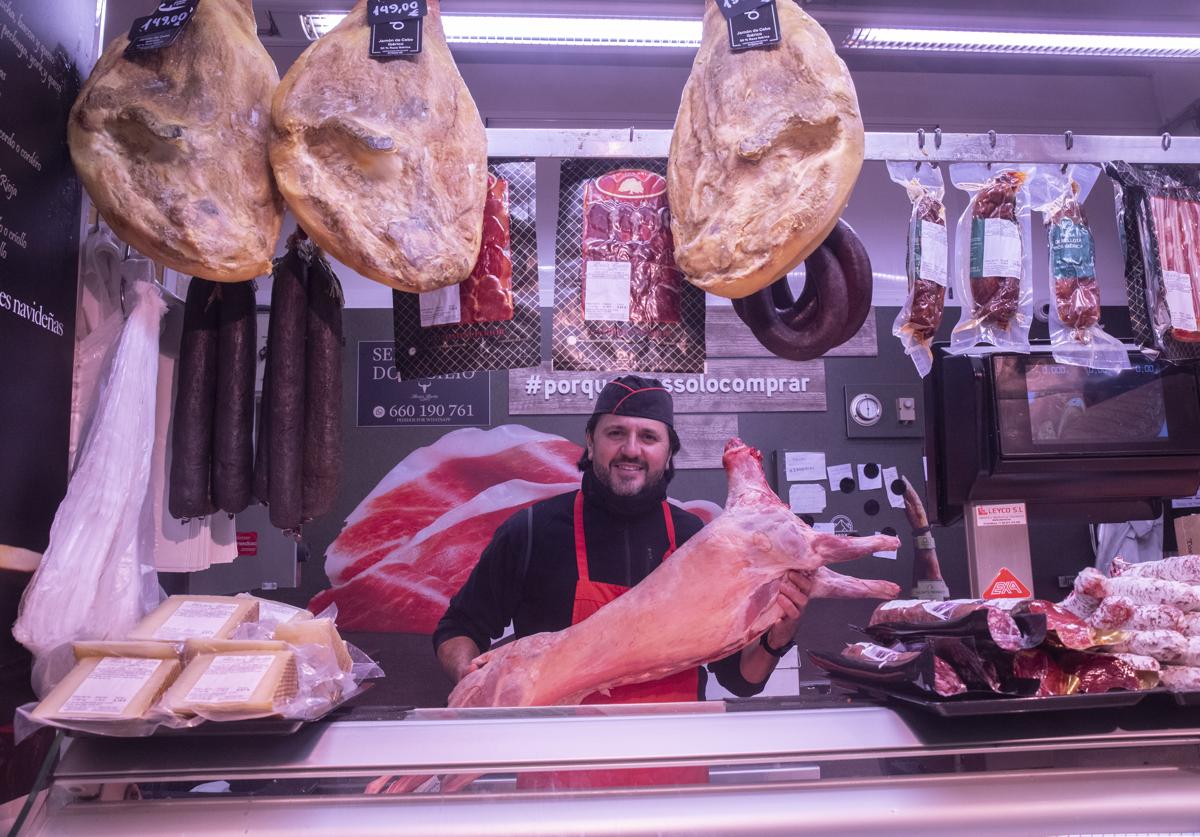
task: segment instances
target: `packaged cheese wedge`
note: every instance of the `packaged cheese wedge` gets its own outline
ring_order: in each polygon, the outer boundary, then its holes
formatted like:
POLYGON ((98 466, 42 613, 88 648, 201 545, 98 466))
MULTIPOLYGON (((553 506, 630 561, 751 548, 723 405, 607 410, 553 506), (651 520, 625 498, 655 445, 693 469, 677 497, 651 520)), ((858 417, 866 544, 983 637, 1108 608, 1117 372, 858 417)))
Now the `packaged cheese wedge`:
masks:
POLYGON ((73 643, 73 650, 76 661, 97 657, 111 657, 179 660, 179 651, 174 643, 162 641, 85 641, 73 643))
POLYGON ((279 715, 298 692, 298 680, 294 655, 289 649, 246 653, 208 653, 195 656, 164 696, 162 705, 170 712, 185 717, 198 716, 213 720, 236 720, 279 715))
POLYGON ((277 601, 253 597, 259 604, 258 622, 273 622, 281 624, 312 619, 314 615, 308 610, 277 601))
POLYGON ((287 644, 281 641, 252 639, 236 639, 232 640, 222 639, 193 638, 185 641, 183 651, 184 664, 189 663, 197 657, 203 654, 244 654, 251 653, 285 651, 289 650, 287 644))
POLYGON ((33 718, 48 721, 128 721, 143 717, 180 672, 180 662, 173 655, 171 659, 110 656, 88 656, 81 660, 33 711, 33 718))
POLYGON ((281 624, 274 631, 273 638, 295 646, 310 645, 317 645, 330 649, 333 653, 339 669, 344 672, 349 672, 354 664, 346 644, 338 632, 333 619, 312 619, 303 621, 281 624))
POLYGON ((182 641, 194 637, 213 638, 228 638, 241 623, 258 620, 260 602, 252 597, 238 597, 191 595, 178 595, 170 597, 141 621, 129 635, 130 640, 145 640, 182 641))

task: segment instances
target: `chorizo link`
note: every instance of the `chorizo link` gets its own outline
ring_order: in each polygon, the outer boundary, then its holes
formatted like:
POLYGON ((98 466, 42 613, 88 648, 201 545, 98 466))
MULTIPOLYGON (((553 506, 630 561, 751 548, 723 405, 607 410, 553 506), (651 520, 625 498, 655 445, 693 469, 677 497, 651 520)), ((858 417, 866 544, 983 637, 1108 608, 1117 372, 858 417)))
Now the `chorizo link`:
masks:
POLYGON ((212 478, 213 499, 216 506, 231 515, 240 513, 250 504, 253 478, 253 429, 257 331, 255 291, 252 281, 221 285, 220 323, 218 334, 216 404, 213 435, 212 478))
POLYGON ((318 253, 312 261, 308 274, 308 296, 303 474, 303 517, 309 521, 330 511, 336 501, 340 485, 342 461, 342 362, 343 340, 342 309, 343 301, 340 283, 323 257, 318 253))
POLYGON ((217 384, 217 351, 220 310, 216 283, 193 277, 187 290, 172 427, 172 453, 168 510, 176 519, 193 519, 212 514, 216 509, 212 501, 210 484, 214 413, 217 384))
MULTIPOLYGON (((296 532, 301 527, 303 511, 302 493, 305 389, 305 344, 307 320, 307 265, 301 270, 287 269, 276 272, 272 296, 267 364, 271 378, 268 466, 269 470, 269 516, 272 524, 283 531, 296 532)), ((289 251, 312 247, 299 231, 289 239, 289 251)), ((299 255, 296 261, 307 261, 304 255, 299 255)))

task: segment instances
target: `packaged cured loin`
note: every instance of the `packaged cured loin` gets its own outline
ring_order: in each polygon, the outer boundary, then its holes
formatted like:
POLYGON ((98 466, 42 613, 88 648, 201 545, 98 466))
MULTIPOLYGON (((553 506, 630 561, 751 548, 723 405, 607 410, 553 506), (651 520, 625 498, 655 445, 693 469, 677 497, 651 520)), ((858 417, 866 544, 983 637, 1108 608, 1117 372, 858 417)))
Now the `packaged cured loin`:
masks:
POLYGON ((1200 169, 1194 166, 1131 164, 1119 161, 1105 164, 1105 171, 1117 184, 1118 228, 1122 234, 1129 313, 1134 335, 1140 344, 1159 350, 1167 360, 1200 359, 1200 184, 1200 169))
POLYGON ((1015 600, 1005 600, 999 603, 1002 608, 1011 604, 1012 612, 1040 614, 1045 615, 1047 622, 1047 636, 1052 638, 1065 648, 1076 650, 1085 650, 1104 643, 1104 636, 1085 621, 1059 605, 1045 600, 1034 599, 1029 601, 1015 600))
POLYGON ((1054 358, 1061 363, 1117 372, 1130 367, 1128 352, 1119 340, 1107 334, 1100 323, 1101 301, 1095 263, 1094 239, 1083 206, 1100 173, 1099 167, 1092 165, 1074 165, 1062 168, 1045 167, 1038 170, 1031 180, 1030 191, 1034 207, 1042 216, 1048 235, 1049 270, 1051 304, 1049 317, 1050 337, 1054 358))
POLYGON ((1046 615, 1027 612, 1011 612, 995 603, 981 600, 950 600, 938 602, 923 600, 897 600, 881 604, 873 613, 865 631, 875 640, 886 641, 917 636, 943 636, 972 637, 993 643, 1002 650, 1015 651, 1036 646, 1046 638, 1046 615))
POLYGON ((465 372, 536 367, 541 361, 541 320, 538 291, 535 164, 531 161, 507 161, 491 163, 480 253, 470 277, 461 284, 419 294, 396 291, 393 295, 396 365, 402 380, 465 372))
POLYGON ((934 164, 927 165, 920 162, 888 162, 887 167, 892 180, 904 187, 912 204, 912 211, 909 224, 906 256, 907 292, 906 300, 893 325, 893 335, 898 338, 922 377, 927 376, 932 367, 932 342, 942 321, 948 278, 949 255, 946 212, 943 201, 945 189, 941 168, 934 164))
POLYGON ((970 195, 969 203, 957 226, 955 265, 956 287, 962 303, 962 314, 952 333, 950 352, 962 353, 983 342, 1008 351, 1028 352, 1033 305, 1032 278, 1031 216, 1027 182, 1035 169, 1028 165, 993 170, 982 164, 957 164, 950 168, 952 183, 970 195))
POLYGON ((1037 696, 1051 696, 1102 693, 1115 690, 1135 691, 1154 687, 1158 683, 1157 665, 1153 659, 1124 654, 1110 654, 1081 651, 1055 651, 1040 648, 1018 652, 1013 661, 1014 672, 1020 677, 1039 680, 1037 696))
POLYGON ((819 652, 810 652, 811 659, 824 671, 864 683, 894 686, 906 686, 941 697, 951 697, 965 693, 968 688, 951 663, 935 653, 932 643, 917 642, 889 647, 868 642, 850 644, 838 655, 819 652))
POLYGON ((569 160, 562 164, 556 256, 555 309, 552 346, 554 369, 581 371, 703 372, 705 359, 705 293, 685 280, 676 266, 664 167, 661 161, 569 160))

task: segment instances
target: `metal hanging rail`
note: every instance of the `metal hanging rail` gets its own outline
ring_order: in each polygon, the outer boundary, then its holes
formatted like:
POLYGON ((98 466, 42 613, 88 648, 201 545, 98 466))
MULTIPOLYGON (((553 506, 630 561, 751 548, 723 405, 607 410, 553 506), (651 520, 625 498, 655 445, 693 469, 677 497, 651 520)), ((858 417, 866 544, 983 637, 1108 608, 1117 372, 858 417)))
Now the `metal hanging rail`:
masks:
MULTIPOLYGON (((921 129, 915 132, 870 132, 866 134, 866 160, 903 160, 940 162, 1051 163, 1090 163, 1119 160, 1135 163, 1200 164, 1200 137, 1075 135, 1070 131, 1058 134, 945 133, 921 129)), ((494 157, 604 158, 667 158, 672 134, 671 130, 605 129, 526 129, 488 128, 489 154, 494 157)))

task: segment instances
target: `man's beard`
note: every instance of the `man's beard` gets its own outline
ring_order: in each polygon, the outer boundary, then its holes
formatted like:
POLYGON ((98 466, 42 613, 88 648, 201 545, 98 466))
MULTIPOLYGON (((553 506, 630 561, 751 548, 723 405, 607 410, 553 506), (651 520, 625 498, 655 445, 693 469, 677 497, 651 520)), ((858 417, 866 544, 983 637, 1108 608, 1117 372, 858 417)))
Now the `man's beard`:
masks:
POLYGON ((627 514, 642 512, 665 499, 667 486, 673 475, 673 469, 670 464, 662 471, 656 474, 647 473, 646 479, 640 489, 633 493, 619 493, 614 489, 611 476, 606 469, 600 469, 593 460, 591 467, 585 473, 585 477, 592 477, 590 489, 599 494, 598 499, 611 510, 627 514))

